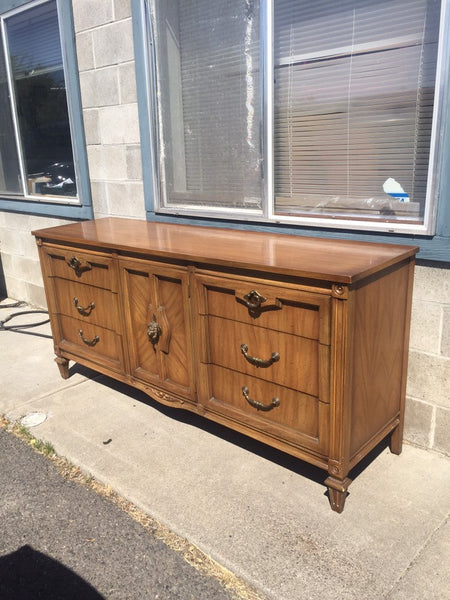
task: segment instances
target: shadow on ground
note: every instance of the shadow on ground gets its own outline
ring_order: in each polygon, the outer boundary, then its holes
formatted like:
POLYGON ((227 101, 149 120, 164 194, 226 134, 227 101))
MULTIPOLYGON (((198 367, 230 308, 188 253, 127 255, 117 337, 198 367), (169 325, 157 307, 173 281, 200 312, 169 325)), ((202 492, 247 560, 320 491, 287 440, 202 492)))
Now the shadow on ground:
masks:
MULTIPOLYGON (((276 464, 298 475, 308 478, 316 483, 324 485, 324 494, 328 496, 328 492, 324 483, 328 472, 317 467, 238 432, 216 423, 190 411, 161 404, 143 392, 137 389, 103 375, 79 364, 75 363, 69 370, 69 376, 78 373, 84 376, 95 380, 100 384, 120 392, 144 404, 177 421, 194 426, 276 464)), ((353 480, 359 476, 389 445, 389 438, 384 438, 372 451, 368 453, 348 475, 353 480)))
POLYGON ((16 551, 0 558, 0 595, 1 599, 17 600, 104 600, 103 596, 98 593, 91 585, 71 570, 56 560, 42 553, 35 550, 30 545, 25 545, 16 551))

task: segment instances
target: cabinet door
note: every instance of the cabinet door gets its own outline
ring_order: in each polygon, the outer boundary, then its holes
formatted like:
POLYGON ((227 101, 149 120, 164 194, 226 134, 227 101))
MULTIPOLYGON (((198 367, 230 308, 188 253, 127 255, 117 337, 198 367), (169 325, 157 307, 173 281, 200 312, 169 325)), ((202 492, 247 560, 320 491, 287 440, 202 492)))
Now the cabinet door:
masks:
POLYGON ((198 368, 198 402, 209 412, 239 423, 241 430, 265 441, 268 437, 301 449, 313 450, 324 456, 328 447, 330 380, 330 295, 307 291, 291 285, 229 275, 218 276, 197 272, 195 276, 195 293, 199 355, 198 368))
POLYGON ((122 259, 120 263, 124 297, 125 315, 131 373, 133 377, 184 399, 193 399, 192 355, 189 316, 189 291, 187 271, 180 268, 165 266, 147 261, 122 259))

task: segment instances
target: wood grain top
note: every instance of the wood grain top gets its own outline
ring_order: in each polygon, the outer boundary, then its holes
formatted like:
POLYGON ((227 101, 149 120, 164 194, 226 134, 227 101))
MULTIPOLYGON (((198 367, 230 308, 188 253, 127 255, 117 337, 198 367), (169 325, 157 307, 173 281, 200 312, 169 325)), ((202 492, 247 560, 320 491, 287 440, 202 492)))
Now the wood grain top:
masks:
POLYGON ((342 283, 352 283, 414 255, 419 247, 299 236, 188 225, 157 223, 140 220, 109 217, 102 219, 81 222, 33 231, 33 235, 46 241, 62 242, 69 245, 74 244, 91 248, 112 249, 122 252, 130 252, 148 257, 164 257, 202 265, 209 264, 247 269, 299 277, 304 277, 342 283))

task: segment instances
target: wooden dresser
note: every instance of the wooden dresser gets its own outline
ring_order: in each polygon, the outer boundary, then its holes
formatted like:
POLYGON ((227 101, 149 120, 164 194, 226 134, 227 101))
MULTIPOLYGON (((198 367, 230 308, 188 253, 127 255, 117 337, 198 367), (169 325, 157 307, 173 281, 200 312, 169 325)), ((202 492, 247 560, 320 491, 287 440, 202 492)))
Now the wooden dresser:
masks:
POLYGON ((35 231, 49 309, 57 363, 64 378, 69 376, 68 364, 71 359, 138 388, 160 402, 188 409, 257 439, 326 470, 330 502, 334 511, 342 512, 350 481, 348 472, 388 434, 392 452, 401 452, 415 247, 347 241, 108 218, 35 231))

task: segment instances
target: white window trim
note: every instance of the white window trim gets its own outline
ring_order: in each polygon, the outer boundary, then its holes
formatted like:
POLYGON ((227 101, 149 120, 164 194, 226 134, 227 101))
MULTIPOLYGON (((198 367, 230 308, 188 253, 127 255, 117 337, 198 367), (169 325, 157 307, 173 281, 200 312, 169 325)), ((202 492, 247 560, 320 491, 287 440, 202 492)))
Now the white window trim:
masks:
MULTIPOLYGON (((18 120, 16 96, 14 87, 6 26, 5 20, 17 14, 24 12, 49 1, 50 0, 35 0, 0 14, 0 25, 3 43, 3 47, 11 108, 15 137, 16 146, 18 154, 21 182, 22 183, 23 193, 2 193, 2 197, 10 199, 24 200, 38 203, 72 205, 80 206, 82 204, 78 184, 79 178, 75 148, 72 143, 74 166, 77 184, 77 196, 57 196, 29 194, 22 145, 18 120)), ((67 59, 64 45, 62 42, 63 36, 58 9, 58 25, 63 63, 64 74, 66 75, 67 71, 67 59)), ((71 138, 73 140, 73 118, 72 120, 73 108, 69 93, 65 93, 68 107, 69 123, 71 138)))
MULTIPOLYGON (((262 93, 260 110, 262 115, 262 153, 264 164, 263 197, 261 210, 220 207, 190 206, 178 205, 162 206, 163 194, 157 158, 158 144, 158 135, 155 127, 152 135, 151 146, 154 151, 153 171, 154 191, 154 208, 156 213, 168 215, 199 217, 238 221, 247 220, 269 224, 279 224, 358 231, 422 235, 435 235, 438 202, 439 176, 442 164, 443 114, 445 95, 449 85, 450 47, 446 40, 450 39, 450 0, 441 0, 441 11, 433 115, 424 217, 422 223, 383 222, 380 218, 365 219, 347 219, 339 217, 301 215, 297 216, 275 214, 273 175, 273 71, 274 67, 273 50, 273 20, 274 0, 261 0, 261 51, 262 93)), ((158 122, 156 70, 156 55, 151 30, 150 7, 149 0, 145 0, 145 12, 148 17, 147 28, 149 55, 148 63, 151 73, 148 82, 149 95, 152 99, 151 117, 153 122, 158 122)), ((385 40, 387 44, 393 40, 385 40)))

